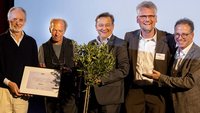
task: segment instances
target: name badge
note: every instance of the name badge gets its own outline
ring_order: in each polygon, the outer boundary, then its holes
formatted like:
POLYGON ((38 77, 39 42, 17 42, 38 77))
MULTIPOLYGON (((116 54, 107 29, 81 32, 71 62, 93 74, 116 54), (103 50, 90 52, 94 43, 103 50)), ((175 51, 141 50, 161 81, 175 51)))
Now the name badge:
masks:
POLYGON ((154 59, 159 60, 165 60, 165 54, 160 53, 156 53, 156 58, 154 59))

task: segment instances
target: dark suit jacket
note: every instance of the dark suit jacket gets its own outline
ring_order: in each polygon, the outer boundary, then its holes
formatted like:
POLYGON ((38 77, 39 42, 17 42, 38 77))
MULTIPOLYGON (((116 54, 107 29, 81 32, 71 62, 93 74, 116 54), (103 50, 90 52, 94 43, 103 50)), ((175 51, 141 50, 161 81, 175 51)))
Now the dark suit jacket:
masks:
MULTIPOLYGON (((102 82, 103 85, 99 87, 100 86, 94 86, 94 90, 95 92, 96 98, 99 104, 104 105, 114 104, 118 104, 124 102, 124 77, 126 77, 128 73, 129 69, 129 63, 127 49, 127 43, 123 40, 113 35, 112 35, 110 39, 107 44, 109 45, 110 49, 113 53, 113 54, 116 59, 116 65, 114 69, 108 74, 108 77, 101 78, 102 82)), ((96 40, 93 40, 89 43, 93 43, 97 41, 96 40)))
POLYGON ((172 94, 173 102, 175 113, 200 113, 200 48, 195 44, 193 44, 191 48, 183 60, 181 64, 178 68, 176 73, 175 75, 175 71, 173 68, 171 73, 173 77, 170 77, 165 75, 161 75, 159 80, 162 84, 170 86, 172 89, 172 94))
MULTIPOLYGON (((175 46, 175 42, 172 37, 171 34, 158 30, 157 31, 157 41, 156 45, 155 52, 160 54, 164 54, 165 56, 164 60, 156 59, 156 55, 155 53, 154 64, 154 69, 160 71, 162 73, 163 73, 167 74, 168 70, 169 63, 171 58, 171 53, 174 52, 173 49, 175 46)), ((140 33, 140 30, 136 30, 136 31, 129 32, 125 34, 125 39, 128 43, 128 49, 130 64, 129 82, 133 82, 135 80, 136 68, 137 59, 138 49, 140 33)))

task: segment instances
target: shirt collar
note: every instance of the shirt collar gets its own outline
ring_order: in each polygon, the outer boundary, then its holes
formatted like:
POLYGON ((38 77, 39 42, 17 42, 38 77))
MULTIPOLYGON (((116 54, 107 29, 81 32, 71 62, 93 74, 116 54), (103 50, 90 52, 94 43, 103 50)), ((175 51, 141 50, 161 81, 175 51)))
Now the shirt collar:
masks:
POLYGON ((193 44, 193 41, 191 44, 186 47, 186 48, 182 50, 183 49, 178 48, 176 52, 176 56, 181 58, 185 57, 185 56, 189 51, 193 44))
POLYGON ((97 40, 98 44, 107 44, 110 39, 112 35, 112 33, 110 36, 103 40, 102 39, 102 38, 98 36, 96 40, 97 40))
POLYGON ((157 31, 155 29, 156 32, 153 37, 146 39, 142 36, 141 31, 140 34, 140 41, 141 39, 147 42, 149 41, 153 41, 156 42, 157 40, 157 31))
POLYGON ((10 34, 10 35, 17 45, 19 46, 21 41, 22 41, 22 40, 24 36, 24 32, 22 30, 22 35, 19 40, 18 42, 17 42, 13 33, 9 30, 10 34))

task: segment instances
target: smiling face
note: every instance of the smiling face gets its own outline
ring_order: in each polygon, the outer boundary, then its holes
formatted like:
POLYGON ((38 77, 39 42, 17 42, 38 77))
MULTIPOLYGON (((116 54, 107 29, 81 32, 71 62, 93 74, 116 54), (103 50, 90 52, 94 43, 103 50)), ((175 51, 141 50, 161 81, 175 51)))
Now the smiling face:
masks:
POLYGON ((141 7, 142 8, 138 9, 137 23, 138 23, 143 33, 144 32, 153 32, 155 27, 156 22, 157 24, 157 19, 156 12, 153 8, 141 7))
POLYGON ((174 37, 177 44, 179 48, 184 49, 193 42, 194 32, 191 32, 191 29, 189 25, 187 24, 180 24, 176 26, 175 29, 174 37))
POLYGON ((100 38, 105 39, 107 38, 113 33, 114 25, 111 18, 109 17, 101 17, 97 19, 96 24, 96 30, 98 33, 100 38))
POLYGON ((19 9, 15 9, 11 11, 8 18, 9 23, 9 27, 10 29, 13 33, 17 33, 22 32, 26 21, 26 19, 25 15, 23 11, 19 9))

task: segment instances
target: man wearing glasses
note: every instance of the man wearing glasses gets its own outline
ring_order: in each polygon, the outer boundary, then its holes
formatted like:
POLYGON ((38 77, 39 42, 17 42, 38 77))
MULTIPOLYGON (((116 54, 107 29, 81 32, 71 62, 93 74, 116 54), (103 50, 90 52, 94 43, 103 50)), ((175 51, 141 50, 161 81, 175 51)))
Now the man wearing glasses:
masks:
POLYGON ((164 88, 160 88, 158 83, 153 81, 153 80, 146 77, 142 74, 148 73, 152 73, 152 69, 158 70, 162 73, 167 74, 168 70, 169 63, 173 49, 175 45, 172 35, 166 32, 158 30, 155 26, 157 22, 157 8, 155 4, 150 1, 144 1, 138 5, 136 9, 137 13, 137 22, 141 29, 125 33, 125 39, 128 43, 128 48, 130 63, 130 70, 127 81, 126 80, 128 91, 125 103, 127 113, 165 113, 165 102, 164 95, 166 96, 168 90, 164 88))
POLYGON ((176 43, 178 47, 174 58, 174 62, 171 71, 171 77, 165 75, 161 72, 155 71, 154 69, 152 74, 147 74, 146 76, 160 82, 161 84, 172 88, 171 96, 172 95, 174 109, 175 113, 199 113, 200 111, 200 97, 199 99, 200 91, 200 82, 199 84, 200 77, 199 72, 200 74, 200 48, 193 42, 194 36, 194 26, 192 21, 186 18, 177 21, 174 28, 175 29, 175 33, 174 35, 176 43))

